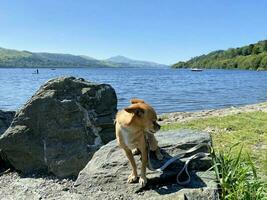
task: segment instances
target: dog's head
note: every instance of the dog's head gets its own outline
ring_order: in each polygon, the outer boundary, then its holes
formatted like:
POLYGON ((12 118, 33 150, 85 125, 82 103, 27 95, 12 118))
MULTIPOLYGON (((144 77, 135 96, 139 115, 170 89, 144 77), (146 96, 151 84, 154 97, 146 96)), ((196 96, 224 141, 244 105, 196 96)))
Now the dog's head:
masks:
POLYGON ((157 116, 155 110, 149 105, 142 100, 140 99, 132 99, 131 102, 132 104, 128 107, 124 109, 127 112, 132 114, 132 118, 130 122, 130 124, 132 127, 139 128, 143 129, 144 131, 149 133, 153 133, 157 132, 160 128, 160 126, 157 122, 157 116))

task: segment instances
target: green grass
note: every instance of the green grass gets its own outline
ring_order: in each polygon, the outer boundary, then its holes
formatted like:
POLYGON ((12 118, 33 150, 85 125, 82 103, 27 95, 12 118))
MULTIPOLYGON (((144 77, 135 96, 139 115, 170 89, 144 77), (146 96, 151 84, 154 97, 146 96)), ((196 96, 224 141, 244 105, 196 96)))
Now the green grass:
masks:
MULTIPOLYGON (((202 130, 211 132, 213 142, 215 150, 223 150, 235 144, 240 142, 243 147, 243 155, 250 154, 253 161, 259 174, 263 175, 267 180, 267 113, 259 111, 255 112, 243 113, 221 117, 213 117, 195 120, 187 122, 164 125, 162 126, 162 130, 179 129, 187 129, 202 130)), ((239 150, 235 150, 231 153, 237 154, 239 150)))

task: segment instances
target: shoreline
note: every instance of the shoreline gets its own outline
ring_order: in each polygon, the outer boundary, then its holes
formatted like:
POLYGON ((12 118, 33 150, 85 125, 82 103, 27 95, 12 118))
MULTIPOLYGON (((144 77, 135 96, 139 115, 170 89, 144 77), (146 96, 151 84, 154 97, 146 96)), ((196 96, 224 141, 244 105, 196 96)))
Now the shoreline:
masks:
POLYGON ((267 101, 265 101, 265 102, 240 106, 233 106, 224 108, 216 109, 212 109, 196 111, 188 112, 176 112, 159 114, 158 117, 161 125, 162 124, 168 124, 181 122, 185 122, 203 118, 214 117, 221 117, 236 114, 247 112, 251 112, 258 111, 267 112, 267 101))
MULTIPOLYGON (((260 111, 267 112, 267 101, 264 101, 264 102, 252 104, 243 105, 239 106, 234 106, 222 108, 207 109, 201 110, 192 111, 170 112, 162 113, 158 114, 158 118, 161 124, 166 124, 178 122, 184 122, 196 119, 211 117, 221 117, 233 114, 236 114, 245 112, 249 112, 260 111)), ((20 109, 14 110, 10 110, 0 109, 0 111, 7 112, 18 112, 16 111, 20 109)))

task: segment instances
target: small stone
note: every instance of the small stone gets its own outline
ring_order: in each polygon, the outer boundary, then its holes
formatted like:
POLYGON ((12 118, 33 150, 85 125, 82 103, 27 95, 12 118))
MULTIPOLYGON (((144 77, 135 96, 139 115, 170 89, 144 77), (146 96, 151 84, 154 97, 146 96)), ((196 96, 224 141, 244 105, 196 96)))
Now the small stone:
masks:
POLYGON ((69 191, 69 188, 66 187, 61 190, 63 191, 69 191))

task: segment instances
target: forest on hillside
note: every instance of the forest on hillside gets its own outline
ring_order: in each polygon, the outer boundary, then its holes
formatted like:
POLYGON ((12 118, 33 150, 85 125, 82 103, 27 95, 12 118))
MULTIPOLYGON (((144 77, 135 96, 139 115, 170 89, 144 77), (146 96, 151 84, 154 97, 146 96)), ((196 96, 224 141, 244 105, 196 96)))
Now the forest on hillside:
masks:
POLYGON ((267 40, 263 40, 256 43, 241 47, 237 48, 231 48, 227 50, 222 50, 214 51, 208 54, 195 57, 185 62, 181 61, 171 66, 174 68, 194 68, 194 67, 211 69, 209 68, 228 69, 238 69, 261 70, 267 70, 267 40))

